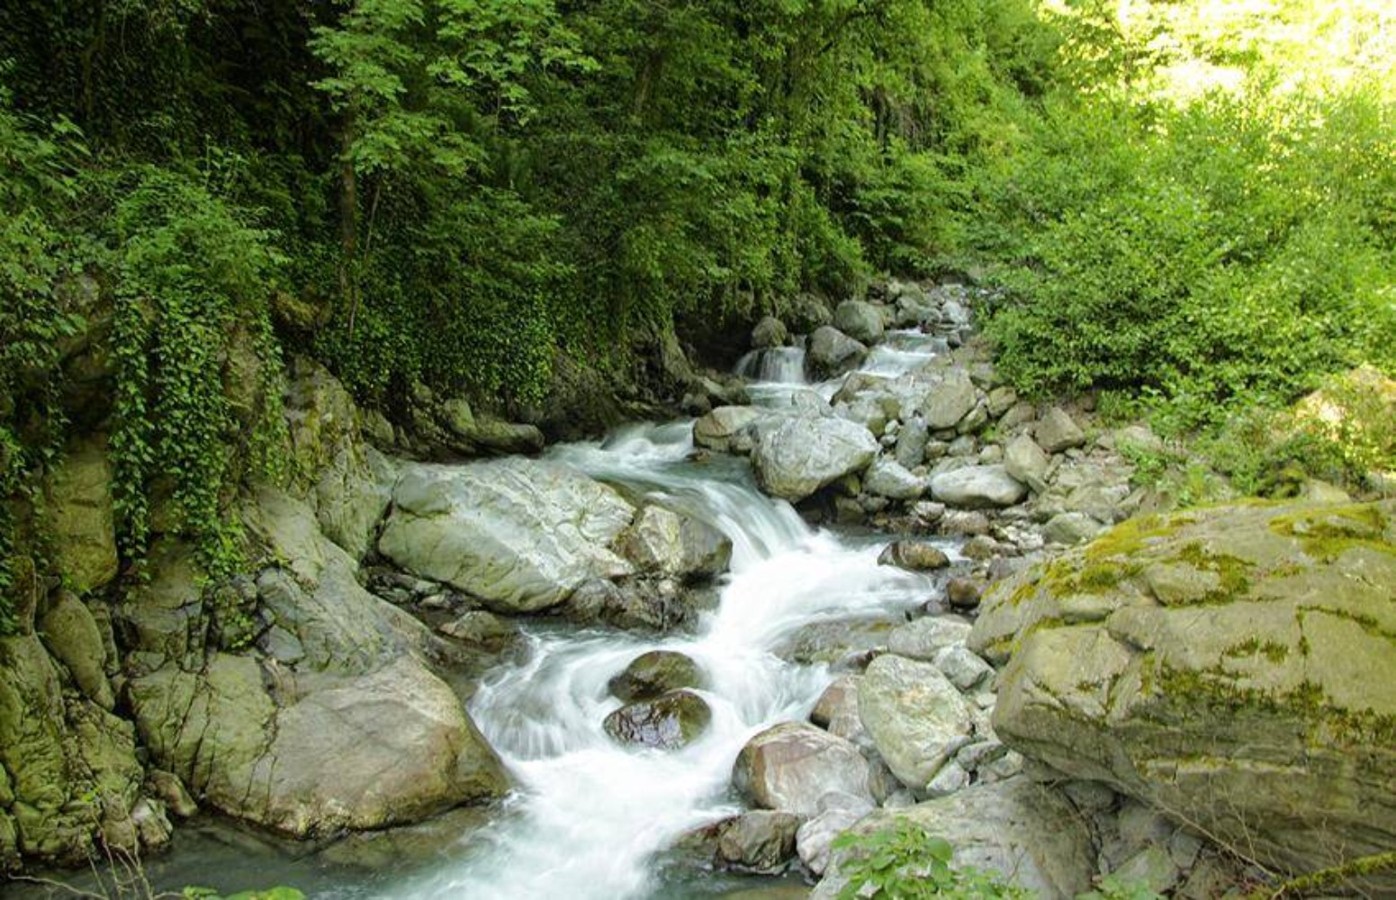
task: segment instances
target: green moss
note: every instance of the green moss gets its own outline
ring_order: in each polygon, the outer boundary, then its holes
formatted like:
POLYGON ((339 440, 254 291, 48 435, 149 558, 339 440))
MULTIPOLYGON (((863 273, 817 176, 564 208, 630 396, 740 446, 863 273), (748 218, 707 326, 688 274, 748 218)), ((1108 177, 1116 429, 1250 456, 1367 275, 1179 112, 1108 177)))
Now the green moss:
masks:
POLYGON ((1267 640, 1263 642, 1253 637, 1224 651, 1224 656, 1234 658, 1253 657, 1257 655, 1262 655, 1272 663, 1280 664, 1288 657, 1289 651, 1288 647, 1277 642, 1267 640))
POLYGON ((1153 514, 1129 519, 1096 538, 1085 550, 1085 556, 1088 561, 1101 561, 1112 557, 1129 556, 1146 549, 1150 542, 1172 535, 1178 530, 1196 521, 1195 517, 1183 513, 1167 517, 1153 514))
POLYGON ((1319 561, 1332 562, 1351 550, 1364 548, 1396 557, 1396 547, 1384 535, 1389 523, 1375 504, 1352 504, 1306 509, 1293 514, 1278 516, 1269 523, 1270 530, 1277 535, 1298 540, 1305 554, 1319 561))
POLYGON ((1201 704, 1222 715, 1246 714, 1280 718, 1305 726, 1311 741, 1324 744, 1339 743, 1349 746, 1396 746, 1396 716, 1380 714, 1370 710, 1353 710, 1331 703, 1321 686, 1306 680, 1290 692, 1274 692, 1238 685, 1233 677, 1221 671, 1178 670, 1166 665, 1160 668, 1158 684, 1165 699, 1186 704, 1201 704))
POLYGON ((1226 554, 1218 554, 1208 551, 1201 542, 1195 541, 1183 546, 1177 553, 1176 561, 1200 570, 1216 574, 1220 580, 1220 586, 1189 603, 1176 605, 1212 605, 1232 602, 1249 594, 1252 586, 1250 574, 1253 566, 1245 560, 1226 554))

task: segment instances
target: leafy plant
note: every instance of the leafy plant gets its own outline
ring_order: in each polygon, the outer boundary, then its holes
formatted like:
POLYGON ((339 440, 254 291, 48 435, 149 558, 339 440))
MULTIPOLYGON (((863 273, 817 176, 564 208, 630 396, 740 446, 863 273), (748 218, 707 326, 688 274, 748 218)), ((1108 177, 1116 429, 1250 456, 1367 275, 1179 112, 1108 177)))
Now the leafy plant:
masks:
POLYGON ((1003 880, 1000 876, 971 868, 952 866, 953 848, 947 841, 931 835, 918 825, 901 819, 894 827, 865 834, 846 833, 835 840, 834 849, 848 854, 840 869, 849 881, 839 893, 840 900, 860 898, 886 898, 890 900, 915 900, 919 898, 957 898, 961 900, 1014 900, 1031 897, 1030 893, 1003 880))

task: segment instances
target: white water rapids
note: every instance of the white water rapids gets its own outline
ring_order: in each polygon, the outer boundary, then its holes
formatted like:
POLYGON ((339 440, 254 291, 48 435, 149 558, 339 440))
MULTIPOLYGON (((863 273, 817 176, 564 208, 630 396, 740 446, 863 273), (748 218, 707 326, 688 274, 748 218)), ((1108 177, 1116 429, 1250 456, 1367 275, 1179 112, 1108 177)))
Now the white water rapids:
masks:
MULTIPOLYGON (((759 494, 744 462, 718 457, 707 463, 691 462, 691 422, 624 428, 603 442, 555 447, 550 458, 704 519, 731 538, 734 548, 730 573, 722 582, 719 607, 705 615, 694 635, 647 638, 610 630, 530 629, 528 661, 496 671, 482 685, 469 706, 473 717, 515 777, 519 788, 506 811, 462 858, 387 890, 380 896, 421 900, 472 898, 612 900, 660 895, 653 857, 686 831, 742 809, 729 787, 734 758, 750 736, 777 722, 804 719, 831 677, 826 668, 785 662, 773 652, 798 629, 813 622, 912 609, 929 599, 930 579, 876 562, 885 540, 860 540, 808 527, 788 504, 759 494), (681 750, 660 751, 619 745, 604 733, 601 721, 621 703, 609 694, 606 682, 645 650, 674 649, 693 657, 706 675, 705 697, 714 713, 705 735, 681 750)), ((786 350, 747 364, 786 383, 757 385, 774 398, 802 380, 803 354, 786 350)), ((881 374, 908 370, 932 355, 915 345, 890 348, 868 362, 881 374)))

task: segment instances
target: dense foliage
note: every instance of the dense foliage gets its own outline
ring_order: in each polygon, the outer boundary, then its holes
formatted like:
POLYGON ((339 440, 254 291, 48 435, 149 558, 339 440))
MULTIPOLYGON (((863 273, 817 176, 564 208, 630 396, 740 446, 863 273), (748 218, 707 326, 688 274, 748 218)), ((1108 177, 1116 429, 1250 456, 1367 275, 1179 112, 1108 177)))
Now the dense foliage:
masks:
POLYGON ((231 565, 235 538, 218 509, 249 466, 274 465, 275 380, 286 351, 316 355, 366 400, 397 416, 416 381, 517 413, 547 393, 562 354, 619 382, 638 370, 634 360, 676 329, 694 340, 816 290, 837 299, 859 292, 871 274, 981 274, 1005 287, 989 327, 1005 371, 1027 392, 1093 389, 1163 401, 1179 428, 1222 419, 1234 403, 1287 402, 1329 373, 1363 362, 1393 370, 1396 226, 1391 24, 1380 0, 1351 0, 1338 11, 1304 0, 1259 5, 1035 0, 687 0, 659 5, 628 0, 132 0, 84 5, 15 0, 0 7, 0 489, 0 589, 14 579, 8 549, 32 479, 63 441, 65 365, 95 315, 111 320, 114 403, 101 426, 111 432, 125 553, 140 556, 154 506, 200 546, 213 570, 231 565))

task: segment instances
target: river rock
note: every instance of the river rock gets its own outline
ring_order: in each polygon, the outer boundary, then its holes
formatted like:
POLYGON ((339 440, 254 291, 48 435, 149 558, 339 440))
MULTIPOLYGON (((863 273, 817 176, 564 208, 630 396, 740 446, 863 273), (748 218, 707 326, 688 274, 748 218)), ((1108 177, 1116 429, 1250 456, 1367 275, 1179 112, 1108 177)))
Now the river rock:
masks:
POLYGON ((484 610, 468 611, 439 627, 437 631, 454 639, 491 653, 499 653, 517 644, 521 638, 521 633, 517 626, 484 610))
POLYGON ((783 345, 787 342, 789 337, 787 328, 780 320, 770 316, 764 316, 753 329, 750 340, 752 348, 757 350, 778 347, 783 345))
POLYGON ((864 478, 864 490, 870 494, 897 500, 916 500, 926 491, 926 483, 924 479, 914 475, 894 459, 886 456, 878 456, 869 467, 864 478))
POLYGON ((882 316, 877 307, 862 301, 850 300, 842 303, 835 309, 833 323, 836 328, 855 340, 867 345, 879 342, 884 335, 884 325, 882 316))
POLYGON ((864 426, 838 418, 798 418, 785 421, 775 428, 763 432, 752 454, 757 481, 768 494, 794 502, 804 499, 823 487, 847 475, 860 472, 876 457, 879 447, 877 440, 864 426))
POLYGON ((764 810, 754 810, 728 820, 720 830, 717 842, 717 856, 727 866, 759 874, 774 874, 783 870, 795 853, 796 831, 800 823, 799 817, 788 812, 764 810))
POLYGON ((833 843, 838 836, 874 810, 876 806, 865 798, 837 791, 826 794, 819 800, 819 813, 800 825, 795 837, 797 851, 801 860, 812 874, 819 875, 823 874, 829 862, 833 843))
POLYGON ((502 613, 532 612, 559 604, 581 584, 593 578, 627 575, 632 568, 608 548, 633 518, 634 510, 612 489, 561 466, 516 457, 462 466, 413 465, 405 470, 394 491, 394 509, 379 541, 379 552, 405 570, 449 585, 479 598, 502 613))
POLYGON ((629 703, 614 711, 605 718, 603 725, 608 734, 619 742, 661 749, 675 749, 686 745, 701 735, 711 721, 711 709, 703 698, 688 690, 673 690, 652 699, 629 703))
POLYGON ((972 465, 933 476, 930 481, 930 489, 934 499, 952 506, 968 509, 974 509, 1010 506, 1022 500, 1028 491, 1023 484, 1011 476, 1003 465, 978 466, 972 465))
POLYGON ((929 571, 941 569, 950 565, 949 557, 941 550, 927 542, 903 539, 892 542, 882 551, 878 558, 879 565, 890 565, 913 571, 929 571))
POLYGON ((1051 460, 1038 444, 1027 434, 1020 434, 1007 445, 1004 456, 1004 466, 1007 473, 1015 479, 1027 485, 1036 491, 1041 492, 1046 488, 1045 477, 1051 460))
POLYGON ((694 424, 694 442, 698 446, 727 453, 731 448, 731 441, 736 434, 762 417, 762 412, 754 408, 745 406, 722 406, 714 409, 697 420, 694 424))
MULTIPOLYGON (((1362 504, 1217 507, 1131 520, 1058 560, 1002 583, 991 590, 971 638, 971 646, 1010 663, 1002 672, 993 728, 1005 743, 1074 777, 1100 780, 1183 823, 1239 846, 1265 865, 1310 872, 1396 846, 1396 808, 1390 788, 1396 750, 1389 723, 1396 721, 1396 612, 1390 587, 1396 583, 1396 501, 1362 504)), ((1375 893, 1396 890, 1390 876, 1361 886, 1375 893)))
POLYGON ((862 724, 858 706, 858 691, 862 675, 844 674, 835 679, 822 693, 810 715, 811 722, 836 736, 850 741, 861 747, 871 748, 872 744, 862 724))
POLYGON ((1086 441, 1086 435, 1069 414, 1059 407, 1053 407, 1047 411, 1035 426, 1035 436, 1038 444, 1048 453, 1057 453, 1067 449, 1083 445, 1086 441))
POLYGON ((948 580, 946 586, 946 599, 949 606, 957 610, 971 610, 979 606, 981 599, 981 590, 979 584, 971 578, 957 577, 948 580))
POLYGON ((106 676, 107 652, 101 631, 89 608, 71 592, 59 591, 54 601, 40 621, 42 639, 52 656, 67 667, 78 687, 88 699, 109 711, 115 707, 115 697, 106 676))
POLYGON ((826 325, 816 329, 809 339, 806 357, 806 366, 812 378, 816 380, 829 379, 855 369, 867 357, 868 347, 835 328, 826 325))
POLYGON ((951 369, 942 374, 938 380, 932 384, 921 407, 921 413, 929 429, 933 431, 955 428, 968 413, 975 408, 977 401, 977 391, 967 373, 960 369, 951 369))
POLYGON ((780 723, 754 736, 743 748, 734 766, 733 783, 737 790, 761 808, 783 810, 807 817, 818 814, 818 800, 830 791, 841 791, 873 802, 868 786, 869 770, 866 760, 854 744, 805 723, 780 723))
POLYGON ((712 593, 708 589, 687 587, 670 578, 625 578, 618 583, 601 577, 583 583, 575 590, 560 610, 569 620, 585 625, 606 624, 620 629, 664 632, 689 623, 706 604, 712 593))
POLYGON ((775 652, 779 658, 802 664, 837 664, 865 658, 884 644, 890 632, 901 619, 887 615, 863 616, 837 620, 810 622, 800 627, 777 645, 775 652))
POLYGON ((608 681, 609 692, 624 702, 651 699, 665 693, 683 688, 703 687, 703 675, 696 662, 686 655, 675 651, 663 650, 653 650, 636 657, 623 671, 608 681))
POLYGON ((887 646, 890 653, 925 662, 933 662, 938 652, 945 648, 964 645, 970 633, 971 625, 955 616, 926 616, 896 628, 887 638, 887 646))
POLYGON ((967 741, 972 729, 972 711, 956 687, 933 665, 888 654, 877 657, 869 664, 858 692, 861 719, 878 751, 899 780, 914 792, 922 791, 941 766, 967 741))
POLYGON ((726 570, 731 558, 733 542, 715 528, 690 516, 680 514, 656 505, 642 507, 631 525, 617 537, 616 549, 642 571, 696 580, 713 578, 726 570))
POLYGON ((1045 541, 1066 546, 1072 546, 1086 542, 1094 538, 1104 530, 1104 526, 1087 514, 1079 512, 1064 512, 1053 517, 1043 526, 1042 534, 1045 541))
MULTIPOLYGON (((892 829, 903 819, 949 842, 954 849, 953 866, 972 867, 996 873, 1044 900, 1068 900, 1090 889, 1094 856, 1089 829, 1075 808, 1053 788, 1019 777, 988 785, 979 785, 907 808, 876 812, 860 821, 853 830, 857 834, 869 834, 892 829)), ((848 881, 840 869, 851 851, 836 851, 829 869, 811 896, 811 900, 834 900, 848 881)))
POLYGON ((105 585, 116 576, 118 565, 112 492, 112 470, 104 437, 78 441, 60 458, 49 479, 44 527, 48 532, 55 567, 71 590, 80 595, 105 585))

